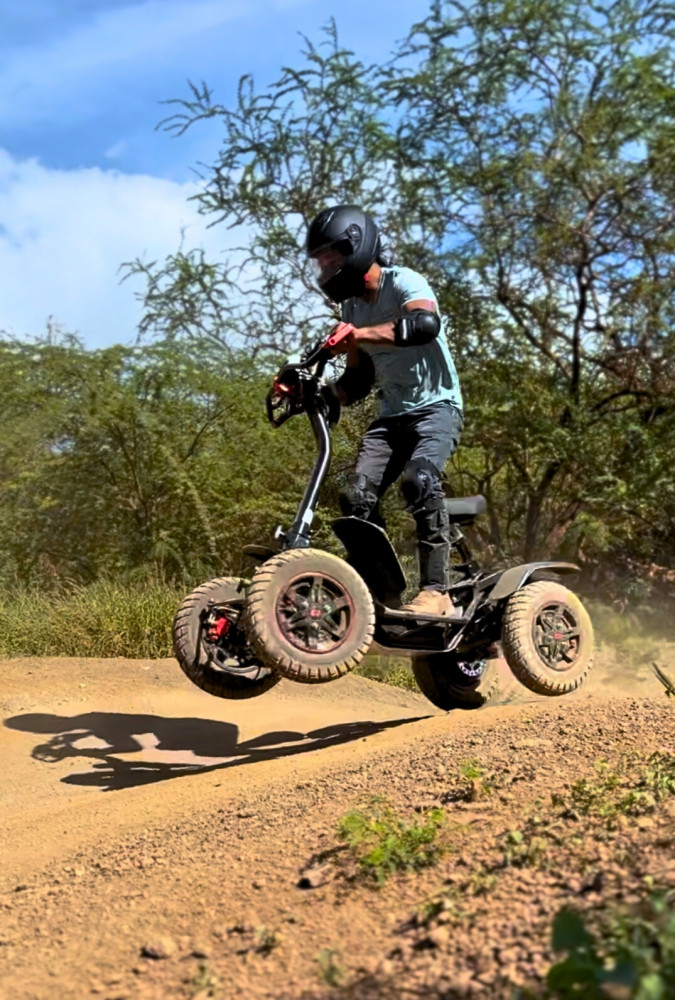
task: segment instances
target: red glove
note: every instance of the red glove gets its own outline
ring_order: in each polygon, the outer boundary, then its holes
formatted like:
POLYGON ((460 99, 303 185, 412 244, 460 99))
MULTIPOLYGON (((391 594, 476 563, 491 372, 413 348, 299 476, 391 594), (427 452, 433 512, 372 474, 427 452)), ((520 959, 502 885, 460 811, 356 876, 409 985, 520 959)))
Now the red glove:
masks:
POLYGON ((351 324, 344 322, 340 322, 335 328, 324 344, 324 347, 335 354, 345 353, 349 347, 349 342, 356 328, 351 324))

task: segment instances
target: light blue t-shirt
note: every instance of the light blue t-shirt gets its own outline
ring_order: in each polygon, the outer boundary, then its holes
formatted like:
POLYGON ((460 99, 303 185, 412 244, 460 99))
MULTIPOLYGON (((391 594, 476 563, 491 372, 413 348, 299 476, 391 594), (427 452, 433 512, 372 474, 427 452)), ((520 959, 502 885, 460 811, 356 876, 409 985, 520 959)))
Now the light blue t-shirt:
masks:
MULTIPOLYGON (((457 373, 443 329, 438 337, 429 343, 414 347, 402 347, 391 344, 362 344, 358 346, 372 357, 375 370, 375 383, 381 400, 379 416, 395 416, 432 403, 448 401, 462 411, 462 400, 457 373)), ((402 267, 383 267, 377 297, 372 303, 359 298, 348 299, 342 306, 342 319, 358 328, 396 321, 402 316, 404 304, 417 300, 437 300, 425 278, 410 268, 402 267)))

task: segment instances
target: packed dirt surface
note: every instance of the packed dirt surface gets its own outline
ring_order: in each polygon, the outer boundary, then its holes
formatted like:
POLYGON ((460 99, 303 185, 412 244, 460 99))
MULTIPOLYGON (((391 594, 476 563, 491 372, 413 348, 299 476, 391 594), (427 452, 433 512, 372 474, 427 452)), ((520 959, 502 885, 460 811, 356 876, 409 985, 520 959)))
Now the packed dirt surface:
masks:
MULTIPOLYGON (((557 700, 532 696, 503 673, 501 693, 490 706, 474 712, 441 714, 422 695, 353 676, 314 688, 285 681, 258 699, 241 702, 216 700, 191 686, 173 661, 31 659, 1 661, 0 798, 0 996, 20 1000, 215 998, 511 997, 519 985, 539 990, 550 961, 551 918, 565 903, 591 913, 640 899, 644 886, 675 886, 675 800, 662 780, 655 794, 613 807, 614 786, 602 775, 619 774, 626 789, 674 762, 675 708, 646 661, 636 667, 603 650, 591 677, 580 691, 557 700), (383 796, 405 823, 424 822, 430 808, 442 811, 437 863, 418 871, 392 872, 380 888, 337 834, 337 823, 349 810, 382 810, 372 797, 383 796)), ((675 677, 675 651, 665 645, 658 653, 659 663, 675 677)))

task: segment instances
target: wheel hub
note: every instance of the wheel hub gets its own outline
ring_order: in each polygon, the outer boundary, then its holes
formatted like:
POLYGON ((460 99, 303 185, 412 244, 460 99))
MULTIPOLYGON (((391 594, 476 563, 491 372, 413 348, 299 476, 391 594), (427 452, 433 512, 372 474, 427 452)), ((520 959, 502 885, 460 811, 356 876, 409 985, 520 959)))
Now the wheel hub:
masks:
POLYGON ((552 603, 541 608, 533 621, 533 638, 538 654, 544 663, 551 668, 560 671, 567 670, 574 662, 579 652, 580 644, 580 627, 572 608, 568 604, 552 603))
POLYGON ((470 678, 476 678, 481 676, 485 670, 488 662, 484 659, 474 661, 468 661, 458 660, 457 665, 460 671, 466 676, 470 678))
POLYGON ((276 614, 279 627, 288 641, 304 652, 321 654, 333 651, 341 645, 349 632, 354 615, 353 603, 347 591, 336 581, 322 574, 316 573, 294 579, 280 594, 276 604, 276 614))

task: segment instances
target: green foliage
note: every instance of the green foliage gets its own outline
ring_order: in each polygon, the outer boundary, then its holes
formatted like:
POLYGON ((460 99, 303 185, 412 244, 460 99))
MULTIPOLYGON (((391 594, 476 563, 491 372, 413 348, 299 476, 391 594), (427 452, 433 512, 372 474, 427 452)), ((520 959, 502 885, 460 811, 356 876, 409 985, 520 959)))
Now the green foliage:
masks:
MULTIPOLYGON (((208 344, 160 342, 141 349, 116 347, 88 353, 77 343, 0 344, 0 415, 0 579, 6 587, 25 585, 55 590, 87 584, 102 577, 141 581, 148 577, 178 583, 185 590, 211 576, 250 573, 252 567, 240 555, 243 544, 270 540, 276 526, 292 522, 317 450, 308 422, 300 419, 275 431, 264 417, 264 399, 272 376, 243 356, 223 360, 208 344)), ((337 548, 329 528, 331 507, 319 509, 316 520, 316 543, 337 548)), ((345 419, 335 440, 334 470, 344 468, 344 450, 351 419, 345 419)), ((331 477, 325 487, 325 499, 337 513, 335 477, 331 477)))
POLYGON ((658 804, 675 793, 675 755, 656 750, 645 762, 641 757, 629 757, 613 769, 603 759, 595 763, 597 777, 593 779, 582 778, 572 783, 568 797, 554 796, 554 805, 566 807, 581 815, 600 820, 607 829, 613 829, 625 822, 627 818, 647 815, 653 812, 658 804))
POLYGON ((580 915, 573 910, 563 909, 557 915, 553 923, 552 944, 554 950, 568 953, 566 958, 551 967, 547 976, 547 985, 558 1000, 571 1000, 576 997, 586 1000, 609 1000, 617 995, 615 987, 624 987, 627 992, 620 994, 632 1000, 665 1000, 675 991, 675 916, 673 912, 673 892, 651 894, 640 908, 613 916, 602 929, 602 935, 597 939, 587 929, 580 915))
POLYGON ((319 977, 324 984, 330 987, 339 987, 344 981, 346 975, 346 971, 342 962, 342 955, 340 949, 325 947, 320 949, 317 957, 319 977))
POLYGON ((516 867, 541 867, 545 865, 547 852, 550 845, 549 832, 546 828, 540 831, 538 823, 527 820, 522 830, 515 828, 507 832, 503 838, 503 846, 504 865, 516 867))
POLYGON ((67 593, 51 594, 36 588, 13 588, 0 596, 0 656, 44 656, 162 658, 172 656, 171 625, 177 606, 184 595, 161 582, 149 581, 143 584, 126 584, 100 581, 87 587, 78 587, 67 593))
POLYGON ((421 820, 416 819, 409 823, 398 815, 390 804, 382 797, 373 797, 365 810, 354 810, 342 817, 338 824, 338 837, 347 844, 364 875, 381 887, 390 875, 399 871, 412 871, 433 865, 447 848, 438 838, 445 824, 445 814, 441 808, 433 808, 423 814, 421 820))
POLYGON ((255 931, 255 952, 266 955, 281 946, 282 942, 282 936, 279 931, 270 928, 264 925, 259 925, 255 931))
POLYGON ((354 673, 367 678, 385 683, 391 686, 403 688, 409 690, 418 690, 408 659, 401 657, 391 657, 372 654, 365 657, 363 661, 355 668, 354 673))
POLYGON ((206 963, 200 963, 196 974, 190 979, 189 984, 190 988, 194 991, 194 996, 218 996, 216 991, 220 988, 221 981, 215 972, 212 971, 206 963))
MULTIPOLYGON (((367 66, 341 44, 332 21, 318 44, 306 39, 297 63, 262 91, 245 75, 233 103, 219 104, 206 85, 192 87, 187 99, 174 101, 164 127, 179 135, 217 117, 223 141, 196 200, 212 221, 241 233, 242 248, 215 264, 199 250, 178 251, 163 262, 129 262, 124 273, 142 284, 144 347, 87 352, 75 338, 50 335, 35 343, 0 341, 0 581, 56 588, 112 577, 129 581, 153 576, 187 585, 217 574, 246 572, 240 545, 263 540, 293 517, 313 460, 315 444, 306 420, 272 431, 265 422, 261 404, 278 359, 328 331, 336 310, 316 292, 304 253, 306 224, 325 204, 355 200, 374 213, 399 261, 425 272, 437 294, 466 397, 463 442, 448 470, 454 493, 484 493, 491 510, 476 539, 486 563, 559 554, 582 562, 595 584, 630 606, 670 592, 675 561, 675 506, 671 457, 675 450, 675 184, 675 19, 669 6, 650 0, 624 0, 606 5, 568 0, 484 0, 471 4, 437 0, 385 64, 367 66)), ((357 441, 373 411, 372 400, 347 412, 333 436, 335 455, 316 521, 316 544, 337 549, 330 528, 340 478, 352 462, 357 441)), ((409 557, 412 521, 393 496, 385 505, 392 540, 409 557)))
POLYGON ((194 87, 163 125, 178 134, 216 116, 222 125, 223 145, 207 173, 199 207, 216 222, 246 229, 246 247, 225 265, 210 271, 203 260, 185 255, 156 266, 131 265, 147 284, 145 327, 173 337, 207 337, 285 351, 313 336, 315 320, 331 321, 331 308, 316 297, 302 249, 307 222, 320 207, 340 201, 357 201, 375 213, 400 260, 427 273, 446 317, 468 404, 463 446, 451 465, 455 492, 483 492, 492 504, 484 539, 494 557, 555 553, 611 565, 675 560, 670 456, 675 445, 673 362, 675 255, 672 161, 675 151, 675 20, 667 5, 633 0, 601 6, 569 0, 485 0, 469 6, 445 0, 434 4, 385 65, 368 67, 341 45, 333 22, 318 45, 307 39, 297 64, 262 92, 247 75, 232 105, 217 104, 207 86, 194 87), (242 263, 253 277, 247 285, 236 281, 242 263), (241 301, 229 294, 237 283, 241 301))

